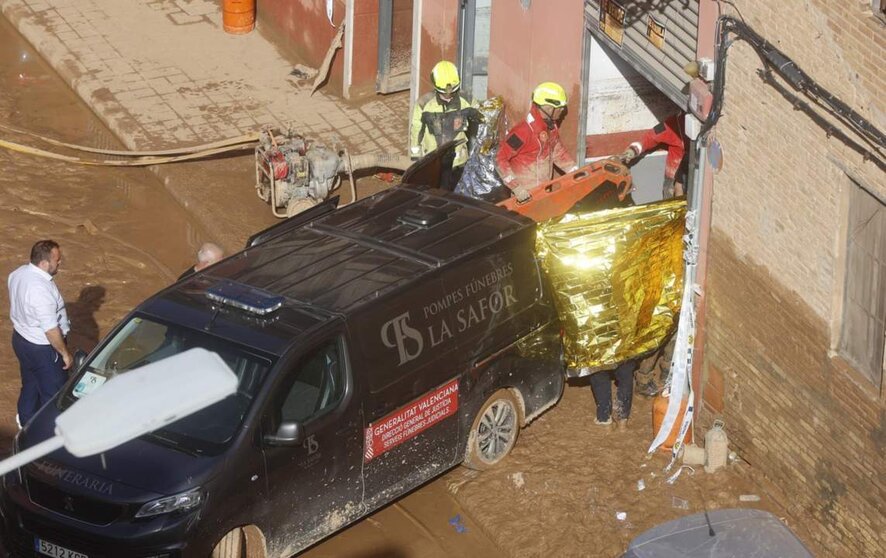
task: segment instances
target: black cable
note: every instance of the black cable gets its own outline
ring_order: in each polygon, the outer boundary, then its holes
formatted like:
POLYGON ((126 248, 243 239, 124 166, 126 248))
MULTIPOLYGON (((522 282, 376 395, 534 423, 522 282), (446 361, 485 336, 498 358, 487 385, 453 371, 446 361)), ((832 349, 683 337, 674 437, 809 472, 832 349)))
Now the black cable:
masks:
POLYGON ((774 87, 799 110, 806 114, 829 135, 833 135, 859 153, 867 160, 873 161, 882 169, 884 165, 880 149, 886 147, 886 136, 871 123, 816 82, 781 51, 767 41, 743 21, 739 21, 729 16, 720 16, 717 25, 716 74, 712 85, 714 98, 711 111, 701 130, 701 136, 707 134, 720 118, 725 94, 727 52, 734 40, 742 40, 748 43, 760 58, 764 66, 761 75, 765 82, 774 87), (811 108, 809 104, 801 100, 772 78, 772 70, 782 77, 794 90, 799 91, 855 132, 867 143, 871 144, 873 153, 838 129, 811 108), (730 41, 729 34, 734 34, 736 38, 730 41))
POLYGON ((862 156, 865 160, 869 160, 882 170, 886 170, 886 163, 880 158, 875 156, 863 146, 851 138, 840 129, 836 127, 819 113, 813 110, 811 106, 794 94, 786 87, 773 78, 770 72, 763 70, 758 70, 758 74, 763 81, 772 87, 779 93, 797 110, 801 111, 823 129, 828 137, 834 136, 862 156))
POLYGON ((813 103, 832 116, 846 126, 852 129, 874 152, 882 158, 884 154, 878 146, 874 144, 871 138, 861 132, 856 128, 855 123, 849 120, 841 114, 835 111, 818 97, 813 94, 807 94, 807 95, 813 103))

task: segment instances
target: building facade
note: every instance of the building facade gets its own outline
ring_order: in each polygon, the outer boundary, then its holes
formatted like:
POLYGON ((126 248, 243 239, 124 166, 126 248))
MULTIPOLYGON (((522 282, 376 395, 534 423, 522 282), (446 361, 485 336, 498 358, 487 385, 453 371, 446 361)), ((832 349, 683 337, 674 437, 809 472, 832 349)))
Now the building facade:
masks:
MULTIPOLYGON (((886 414, 883 379, 886 308, 886 182, 882 168, 832 136, 758 75, 761 60, 748 44, 738 41, 729 49, 723 115, 714 131, 725 152, 723 170, 714 178, 708 264, 702 425, 719 416, 725 419, 731 441, 741 455, 790 498, 782 503, 796 517, 812 515, 817 521, 811 535, 821 555, 873 556, 886 554, 886 414)), ((756 31, 794 60, 810 77, 881 129, 884 124, 886 26, 870 1, 787 0, 776 3, 737 0, 729 15, 743 18, 756 31)))
MULTIPOLYGON (((733 448, 778 489, 771 492, 794 517, 814 517, 804 541, 819 555, 870 556, 886 554, 886 400, 883 375, 886 340, 886 184, 882 156, 867 159, 861 151, 883 154, 883 147, 861 136, 773 74, 772 84, 761 79, 762 60, 746 41, 736 40, 715 72, 727 72, 721 118, 711 133, 689 149, 697 155, 709 154, 713 139, 723 149, 722 168, 716 175, 707 157, 692 162, 687 182, 699 188, 700 237, 698 323, 693 380, 700 409, 695 429, 699 437, 715 418, 724 418, 733 448), (849 146, 832 131, 841 129, 856 147, 849 146), (795 109, 798 100, 809 104, 808 112, 795 109)), ((693 110, 692 77, 680 74, 684 64, 706 58, 716 62, 717 18, 725 14, 745 23, 790 58, 812 79, 879 129, 884 127, 886 76, 881 64, 886 38, 882 8, 878 1, 787 0, 777 3, 735 0, 734 7, 710 0, 651 3, 631 0, 541 1, 498 1, 491 7, 484 94, 504 96, 513 122, 527 107, 526 93, 540 80, 561 81, 572 99, 563 137, 570 147, 590 158, 615 154, 641 132, 675 110, 693 110)), ((425 75, 439 58, 464 61, 466 17, 457 7, 419 0, 422 50, 414 82, 423 93, 431 88, 425 75)))
POLYGON ((328 75, 327 89, 346 98, 354 98, 409 89, 412 61, 413 21, 413 0, 258 0, 256 10, 261 29, 272 36, 279 45, 313 68, 319 68, 323 62, 340 26, 344 25, 341 48, 335 53, 328 75))

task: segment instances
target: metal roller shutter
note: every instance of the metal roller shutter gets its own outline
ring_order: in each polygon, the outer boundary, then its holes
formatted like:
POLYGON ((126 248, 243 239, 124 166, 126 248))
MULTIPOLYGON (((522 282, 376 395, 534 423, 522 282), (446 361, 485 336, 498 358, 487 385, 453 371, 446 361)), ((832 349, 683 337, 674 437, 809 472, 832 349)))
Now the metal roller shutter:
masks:
POLYGON ((687 83, 691 80, 682 68, 696 59, 699 0, 678 0, 670 2, 655 3, 644 0, 585 0, 585 22, 588 29, 599 41, 607 45, 678 105, 684 108, 688 105, 687 83), (607 9, 601 19, 601 5, 607 9))

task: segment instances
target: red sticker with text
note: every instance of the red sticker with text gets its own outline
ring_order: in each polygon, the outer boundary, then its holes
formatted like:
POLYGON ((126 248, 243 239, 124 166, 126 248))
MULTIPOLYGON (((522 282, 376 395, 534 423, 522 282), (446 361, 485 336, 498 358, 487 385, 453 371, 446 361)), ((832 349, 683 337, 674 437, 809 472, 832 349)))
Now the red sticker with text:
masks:
POLYGON ((424 395, 418 399, 372 423, 365 430, 365 441, 364 460, 367 462, 415 436, 456 412, 458 408, 458 378, 424 395))

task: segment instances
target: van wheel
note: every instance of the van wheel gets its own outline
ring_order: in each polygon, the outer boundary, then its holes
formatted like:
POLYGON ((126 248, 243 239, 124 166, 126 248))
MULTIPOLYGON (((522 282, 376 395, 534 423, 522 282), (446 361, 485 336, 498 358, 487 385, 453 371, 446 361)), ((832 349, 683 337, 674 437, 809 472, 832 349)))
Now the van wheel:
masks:
POLYGON ((518 436, 521 421, 519 405, 513 393, 505 388, 496 392, 484 403, 473 422, 468 440, 468 444, 464 465, 474 470, 485 470, 497 464, 507 456, 514 446, 518 436))
POLYGON ((234 529, 229 532, 220 540, 212 551, 211 558, 266 558, 267 555, 264 536, 260 530, 252 524, 244 527, 234 529))

